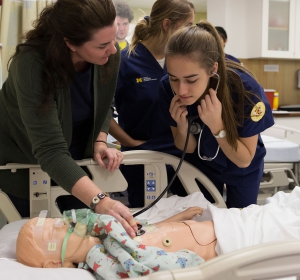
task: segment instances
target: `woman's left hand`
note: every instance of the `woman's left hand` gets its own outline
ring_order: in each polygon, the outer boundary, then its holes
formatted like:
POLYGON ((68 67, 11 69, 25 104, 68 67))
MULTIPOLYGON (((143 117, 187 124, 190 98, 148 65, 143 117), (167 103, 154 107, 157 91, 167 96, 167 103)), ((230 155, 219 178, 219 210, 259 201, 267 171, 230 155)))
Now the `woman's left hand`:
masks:
POLYGON ((202 120, 204 124, 208 126, 213 134, 217 134, 220 130, 224 129, 224 126, 222 118, 222 105, 217 96, 217 92, 212 89, 209 89, 209 94, 208 94, 202 99, 200 104, 197 108, 200 119, 202 120))
POLYGON ((123 159, 123 153, 118 150, 115 148, 107 148, 107 146, 102 143, 95 143, 94 146, 94 159, 99 165, 105 169, 109 170, 112 172, 116 169, 118 169, 123 159), (104 159, 107 159, 107 163, 104 162, 104 159))

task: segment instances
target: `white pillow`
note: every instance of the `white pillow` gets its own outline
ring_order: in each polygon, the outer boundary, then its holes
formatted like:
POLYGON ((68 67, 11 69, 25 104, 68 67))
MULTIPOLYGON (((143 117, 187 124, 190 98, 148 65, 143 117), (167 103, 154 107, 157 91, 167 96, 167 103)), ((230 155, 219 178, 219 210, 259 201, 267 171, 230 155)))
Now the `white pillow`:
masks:
POLYGON ((5 258, 16 259, 16 253, 15 255, 16 247, 16 242, 18 234, 19 231, 23 224, 27 222, 28 220, 29 219, 24 219, 14 222, 10 223, 4 226, 0 231, 0 258, 5 258))
POLYGON ((35 268, 24 265, 15 261, 9 260, 1 260, 0 258, 0 263, 1 279, 10 280, 22 279, 23 280, 64 280, 68 279, 73 280, 93 280, 97 279, 88 271, 82 269, 72 268, 35 268))

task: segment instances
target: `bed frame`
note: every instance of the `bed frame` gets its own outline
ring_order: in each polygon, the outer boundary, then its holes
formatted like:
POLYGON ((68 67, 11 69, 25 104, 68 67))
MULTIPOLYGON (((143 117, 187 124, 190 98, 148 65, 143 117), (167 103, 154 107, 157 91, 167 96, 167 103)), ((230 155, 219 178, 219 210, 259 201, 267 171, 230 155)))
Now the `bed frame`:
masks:
MULTIPOLYGON (((294 186, 299 186, 300 174, 299 170, 300 166, 299 162, 279 162, 280 160, 279 158, 277 162, 265 162, 264 167, 264 175, 262 181, 260 185, 260 192, 258 196, 258 204, 264 204, 266 198, 272 196, 277 192, 281 190, 286 192, 290 192, 294 186)), ((271 136, 280 139, 295 143, 300 145, 300 131, 292 128, 276 125, 276 124, 271 127, 263 132, 262 135, 271 136)))
MULTIPOLYGON (((130 165, 143 164, 145 167, 145 207, 153 201, 159 196, 167 185, 167 178, 166 165, 172 165, 175 171, 179 162, 179 158, 171 155, 159 152, 141 150, 124 152, 124 158, 121 164, 130 165)), ((39 215, 40 211, 48 209, 48 217, 61 217, 61 214, 55 202, 57 197, 70 194, 58 186, 50 186, 50 179, 47 173, 43 172, 39 165, 12 164, 8 164, 4 166, 0 166, 0 169, 9 169, 13 172, 17 172, 18 169, 28 169, 30 177, 30 218, 35 217, 39 215)), ((96 162, 90 159, 77 161, 78 165, 87 167, 92 176, 92 180, 105 192, 121 192, 127 189, 127 183, 120 170, 115 170, 113 173, 100 167, 96 162)), ((214 199, 216 207, 227 208, 223 198, 210 180, 200 171, 190 164, 184 161, 178 173, 178 176, 186 190, 188 194, 200 191, 196 181, 197 180, 205 186, 214 199)), ((9 222, 15 219, 9 216, 12 211, 11 207, 4 209, 1 199, 6 200, 4 193, 0 197, 0 208, 9 222)), ((131 209, 133 213, 139 209, 131 209)))

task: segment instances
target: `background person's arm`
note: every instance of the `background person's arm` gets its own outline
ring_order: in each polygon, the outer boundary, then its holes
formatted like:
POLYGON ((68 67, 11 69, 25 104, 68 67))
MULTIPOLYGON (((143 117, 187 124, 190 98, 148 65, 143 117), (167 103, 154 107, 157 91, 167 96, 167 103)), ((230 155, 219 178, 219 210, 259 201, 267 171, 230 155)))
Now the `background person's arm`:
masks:
POLYGON ((140 140, 136 140, 129 136, 120 126, 113 118, 111 118, 109 132, 114 138, 118 140, 121 144, 122 145, 126 147, 133 147, 138 146, 144 143, 145 141, 140 140))

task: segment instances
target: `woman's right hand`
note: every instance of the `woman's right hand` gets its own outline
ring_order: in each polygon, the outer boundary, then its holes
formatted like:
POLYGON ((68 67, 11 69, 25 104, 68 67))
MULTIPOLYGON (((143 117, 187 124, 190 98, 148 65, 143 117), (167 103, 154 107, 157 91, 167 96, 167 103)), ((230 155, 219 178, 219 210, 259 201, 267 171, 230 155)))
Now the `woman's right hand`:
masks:
POLYGON ((122 225, 126 231, 128 235, 132 238, 134 238, 138 229, 137 224, 130 211, 129 208, 120 202, 116 200, 114 200, 108 197, 107 197, 100 201, 101 202, 96 205, 95 212, 101 214, 105 214, 110 215, 116 218, 122 225))
POLYGON ((171 102, 169 111, 173 119, 176 121, 177 125, 177 129, 179 132, 186 133, 186 132, 188 128, 188 121, 187 119, 188 111, 186 107, 181 101, 178 95, 175 95, 172 100, 171 102))

